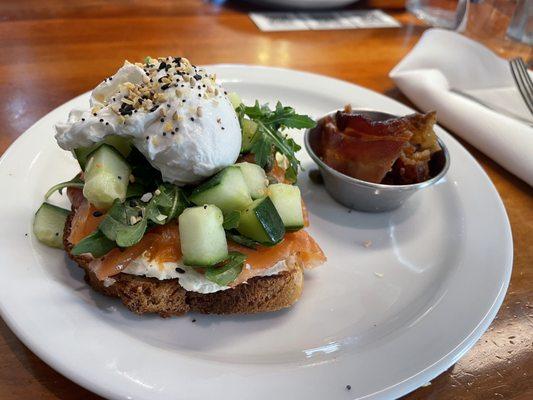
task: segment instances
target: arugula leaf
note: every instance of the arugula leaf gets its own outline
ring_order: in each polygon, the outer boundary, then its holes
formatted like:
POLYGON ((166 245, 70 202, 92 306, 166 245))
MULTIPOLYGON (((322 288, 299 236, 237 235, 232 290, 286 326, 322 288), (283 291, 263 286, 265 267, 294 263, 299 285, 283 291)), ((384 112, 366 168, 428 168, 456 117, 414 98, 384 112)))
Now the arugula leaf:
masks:
POLYGON ((228 258, 224 261, 222 266, 216 266, 207 268, 205 272, 205 277, 209 280, 221 286, 225 286, 234 281, 238 276, 242 270, 243 264, 246 259, 246 255, 238 252, 230 252, 228 258))
POLYGON ((240 216, 241 215, 239 211, 233 211, 224 217, 223 228, 226 230, 236 229, 237 228, 239 224, 240 216))
POLYGON ((98 258, 103 256, 117 246, 114 241, 108 239, 101 231, 97 230, 83 239, 74 246, 71 251, 71 255, 79 255, 89 253, 93 255, 93 257, 98 258))
POLYGON ((62 189, 70 187, 83 188, 84 184, 84 183, 78 175, 69 181, 63 182, 55 185, 46 192, 45 196, 44 196, 46 201, 55 191, 59 191, 60 194, 62 194, 62 189))
POLYGON ((139 207, 131 207, 125 203, 121 203, 117 198, 109 210, 104 220, 100 223, 99 228, 107 238, 116 242, 119 247, 129 247, 139 242, 142 238, 147 228, 147 219, 140 216, 140 211, 139 207), (136 219, 141 218, 138 222, 132 224, 132 217, 136 219))
POLYGON ((230 240, 245 247, 247 247, 255 250, 257 247, 258 243, 253 240, 239 234, 232 232, 226 232, 226 238, 230 240))
POLYGON ((266 104, 261 106, 257 100, 252 107, 241 104, 236 110, 241 122, 247 117, 257 124, 257 130, 255 134, 249 151, 254 154, 256 163, 262 167, 270 166, 274 165, 274 153, 279 152, 289 160, 289 167, 286 172, 286 178, 291 181, 295 181, 300 163, 294 154, 302 148, 281 132, 286 128, 302 129, 315 127, 316 123, 311 118, 305 115, 296 114, 295 110, 291 107, 283 106, 279 101, 276 105, 273 111, 266 104))
POLYGON ((176 186, 171 184, 165 183, 158 187, 159 192, 151 199, 146 209, 146 217, 152 222, 156 224, 163 225, 167 223, 182 213, 189 204, 182 190, 176 186))
POLYGON ((141 184, 136 182, 132 183, 129 183, 127 188, 126 199, 138 197, 142 196, 143 194, 147 192, 146 188, 141 184))

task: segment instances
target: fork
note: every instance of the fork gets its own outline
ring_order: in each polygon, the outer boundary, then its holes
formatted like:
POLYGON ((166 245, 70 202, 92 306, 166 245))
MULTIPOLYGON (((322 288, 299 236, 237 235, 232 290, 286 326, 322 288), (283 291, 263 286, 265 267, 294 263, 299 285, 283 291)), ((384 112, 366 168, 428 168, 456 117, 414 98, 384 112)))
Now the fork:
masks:
POLYGON ((530 77, 525 63, 521 57, 517 57, 512 59, 509 61, 512 74, 518 89, 529 111, 533 114, 533 82, 530 77))

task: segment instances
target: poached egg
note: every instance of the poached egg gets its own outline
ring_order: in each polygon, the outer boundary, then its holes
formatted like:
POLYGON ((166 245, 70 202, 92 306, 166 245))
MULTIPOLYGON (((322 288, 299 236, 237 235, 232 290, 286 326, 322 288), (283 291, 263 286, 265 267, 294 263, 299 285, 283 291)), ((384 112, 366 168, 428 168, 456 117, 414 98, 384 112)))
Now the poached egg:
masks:
POLYGON ((60 147, 66 150, 73 150, 80 147, 86 147, 101 141, 108 135, 116 135, 132 139, 133 144, 162 175, 164 181, 179 185, 194 184, 210 176, 235 162, 240 152, 242 134, 236 112, 221 86, 217 84, 215 75, 210 75, 202 68, 192 65, 186 58, 172 57, 153 59, 147 57, 146 62, 133 64, 127 61, 113 76, 106 79, 93 90, 90 97, 90 108, 85 110, 74 110, 70 113, 67 123, 57 123, 55 137, 60 147))

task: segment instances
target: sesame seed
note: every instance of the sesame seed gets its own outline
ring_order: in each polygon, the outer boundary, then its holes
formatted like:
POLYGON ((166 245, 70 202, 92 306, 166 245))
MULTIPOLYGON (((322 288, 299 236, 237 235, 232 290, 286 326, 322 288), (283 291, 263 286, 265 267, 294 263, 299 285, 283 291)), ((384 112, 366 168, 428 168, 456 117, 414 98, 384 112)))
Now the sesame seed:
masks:
POLYGON ((146 140, 149 140, 149 136, 146 136, 146 140))
POLYGON ((166 136, 166 132, 163 132, 162 135, 165 136, 166 136))
POLYGON ((346 385, 346 390, 349 390, 347 391, 351 390, 351 385, 346 385))
POLYGON ((93 116, 97 116, 97 113, 93 113, 93 116))
POLYGON ((99 122, 104 122, 104 120, 102 119, 100 119, 99 122))
POLYGON ((164 118, 162 118, 161 117, 160 122, 164 122, 164 118))
POLYGON ((194 117, 190 117, 190 120, 194 122, 194 117))
POLYGON ((85 118, 81 118, 82 123, 84 120, 85 122, 85 118))
POLYGON ((222 126, 221 129, 224 130, 226 129, 222 126))

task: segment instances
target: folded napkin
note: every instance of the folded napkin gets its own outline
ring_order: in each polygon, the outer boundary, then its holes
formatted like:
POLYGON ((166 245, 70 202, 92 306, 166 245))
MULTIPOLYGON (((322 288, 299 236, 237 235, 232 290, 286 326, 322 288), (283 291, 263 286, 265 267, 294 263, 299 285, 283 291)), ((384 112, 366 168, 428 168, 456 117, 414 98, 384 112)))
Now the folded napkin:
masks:
POLYGON ((420 40, 410 53, 390 72, 390 76, 405 95, 423 111, 437 110, 438 121, 533 187, 533 127, 485 107, 453 91, 453 89, 467 93, 488 103, 497 105, 525 118, 531 117, 517 90, 507 61, 499 57, 480 44, 457 33, 438 29, 429 29, 423 35, 420 40))

